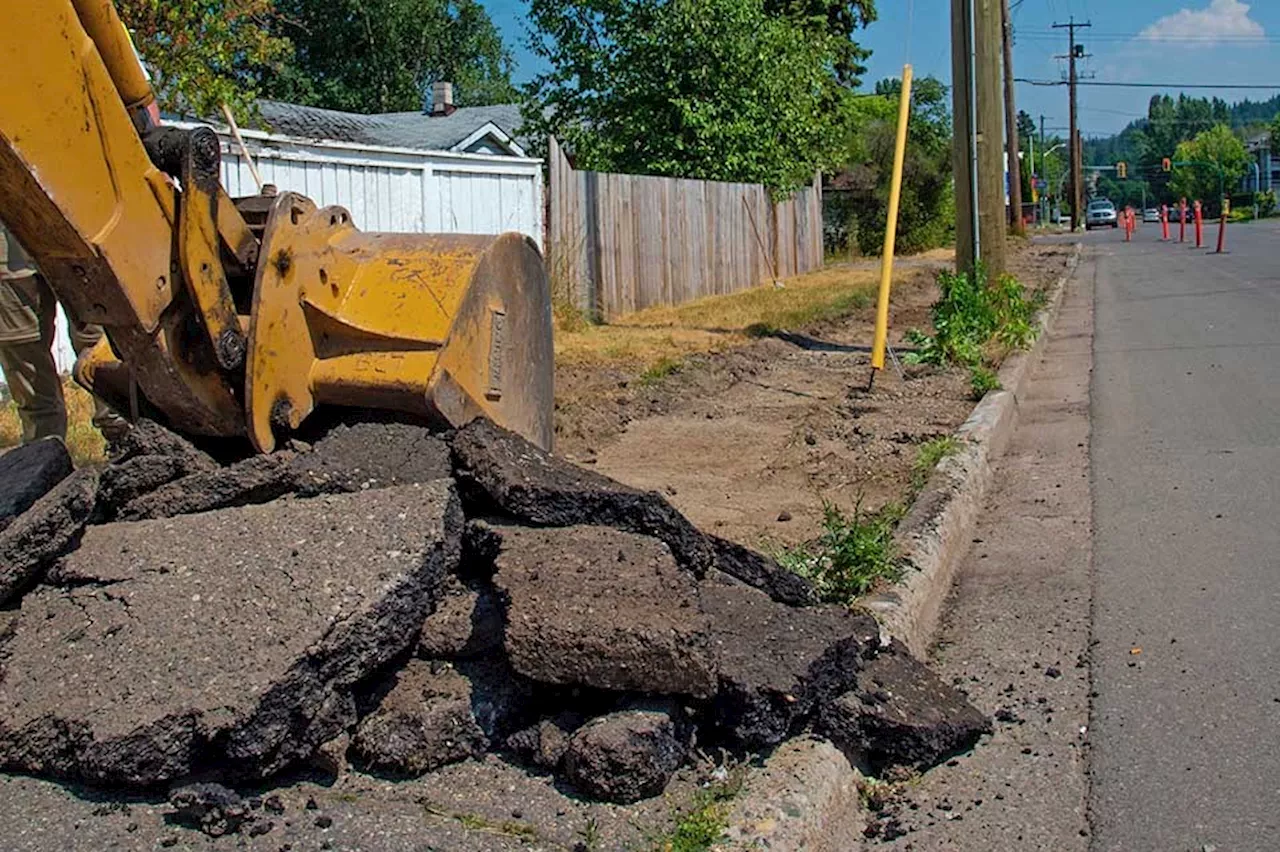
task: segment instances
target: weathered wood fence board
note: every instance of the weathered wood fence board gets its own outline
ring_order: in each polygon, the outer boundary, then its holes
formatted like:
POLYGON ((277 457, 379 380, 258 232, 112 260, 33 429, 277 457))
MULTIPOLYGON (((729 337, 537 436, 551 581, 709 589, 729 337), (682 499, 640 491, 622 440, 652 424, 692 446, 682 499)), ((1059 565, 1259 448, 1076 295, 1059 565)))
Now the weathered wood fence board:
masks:
POLYGON ((605 320, 656 304, 677 304, 705 296, 730 293, 821 268, 823 258, 820 181, 783 202, 773 203, 766 188, 755 185, 573 170, 555 139, 550 140, 548 263, 557 298, 574 304, 590 316, 605 320))

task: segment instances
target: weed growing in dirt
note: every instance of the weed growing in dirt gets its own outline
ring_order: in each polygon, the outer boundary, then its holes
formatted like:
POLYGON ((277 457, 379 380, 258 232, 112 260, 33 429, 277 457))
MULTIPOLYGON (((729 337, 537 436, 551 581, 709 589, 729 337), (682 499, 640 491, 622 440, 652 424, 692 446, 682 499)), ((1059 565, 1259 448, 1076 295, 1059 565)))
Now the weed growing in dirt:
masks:
POLYGON ((943 459, 955 454, 960 450, 960 443, 958 439, 951 435, 939 437, 921 444, 918 450, 916 461, 913 465, 911 487, 913 493, 917 493, 923 489, 934 469, 943 459))
POLYGON ((682 369, 683 363, 681 359, 663 356, 643 371, 637 378, 636 382, 641 387, 652 387, 682 369))
POLYGON ((974 400, 980 400, 990 391, 1002 389, 997 373, 988 367, 980 364, 970 366, 970 380, 971 394, 974 400))
POLYGON ((739 794, 745 781, 746 773, 745 764, 730 767, 723 780, 714 782, 697 793, 690 807, 681 814, 675 826, 668 835, 655 839, 652 852, 707 852, 720 837, 727 825, 731 801, 739 794))
POLYGON ((989 284, 985 271, 980 264, 974 275, 945 271, 937 277, 942 296, 932 307, 933 335, 927 335, 915 329, 908 330, 906 338, 916 349, 903 357, 910 363, 981 365, 986 361, 993 363, 999 358, 991 358, 993 346, 1023 349, 1035 339, 1034 317, 1043 302, 1043 294, 1037 293, 1029 297, 1021 284, 1013 276, 1005 275, 994 285, 989 284))
POLYGON ((785 568, 811 581, 822 600, 834 603, 848 603, 868 592, 880 581, 895 582, 900 578, 901 571, 893 541, 894 530, 906 511, 901 505, 889 504, 875 512, 864 512, 859 501, 851 516, 846 516, 834 504, 823 502, 823 531, 815 540, 784 550, 776 555, 777 562, 785 568))

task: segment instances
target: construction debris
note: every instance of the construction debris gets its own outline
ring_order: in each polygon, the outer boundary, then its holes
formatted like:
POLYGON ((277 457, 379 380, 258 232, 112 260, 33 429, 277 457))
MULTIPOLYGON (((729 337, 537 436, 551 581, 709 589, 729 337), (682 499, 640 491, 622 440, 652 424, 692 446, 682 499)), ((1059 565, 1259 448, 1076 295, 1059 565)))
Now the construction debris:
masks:
POLYGON ((506 606, 505 650, 515 671, 542 683, 589 686, 609 690, 708 697, 714 693, 716 683, 711 664, 706 617, 699 610, 694 577, 679 569, 666 545, 653 538, 593 526, 577 526, 559 529, 496 528, 502 543, 494 582, 506 606))
POLYGON ((462 519, 451 484, 441 483, 217 511, 165 520, 92 527, 56 574, 71 588, 43 587, 25 596, 0 687, 0 765, 19 770, 110 785, 149 785, 183 779, 214 767, 240 777, 265 777, 310 757, 319 746, 356 721, 353 688, 411 645, 442 581, 458 559, 462 519))
POLYGON ((32 584, 50 562, 73 549, 93 512, 98 488, 98 473, 90 469, 77 472, 66 478, 0 532, 0 605, 5 604, 32 584))
POLYGON ((12 449, 0 456, 0 530, 2 530, 72 472, 73 465, 65 444, 56 438, 47 438, 12 449))
POLYGON ((661 793, 688 753, 691 729, 678 706, 670 705, 627 710, 601 716, 578 729, 569 740, 563 759, 565 777, 579 790, 597 799, 622 804, 632 803, 661 793))
MULTIPOLYGON (((922 767, 972 742, 986 722, 961 696, 881 637, 875 620, 842 607, 817 605, 811 586, 756 552, 700 532, 657 493, 638 491, 555 458, 485 421, 476 421, 445 441, 421 428, 392 424, 339 427, 311 445, 223 466, 155 424, 142 424, 102 475, 75 474, 0 533, 0 554, 24 553, 6 594, 23 595, 20 608, 0 625, 0 768, 114 787, 265 778, 297 765, 347 772, 348 756, 359 769, 401 779, 495 751, 611 803, 660 794, 695 742, 741 754, 765 752, 792 736, 816 730, 885 764, 922 767)), ((235 792, 198 783, 175 793, 176 819, 210 833, 268 832, 271 822, 249 820, 235 792)))

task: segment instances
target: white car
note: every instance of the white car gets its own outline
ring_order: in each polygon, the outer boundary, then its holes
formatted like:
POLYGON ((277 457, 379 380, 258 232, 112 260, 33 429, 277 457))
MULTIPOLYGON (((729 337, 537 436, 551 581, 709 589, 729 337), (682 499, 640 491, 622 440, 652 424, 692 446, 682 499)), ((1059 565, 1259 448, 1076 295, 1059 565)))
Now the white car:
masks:
POLYGON ((1148 208, 1143 211, 1142 220, 1145 223, 1160 223, 1160 211, 1156 208, 1148 208))
POLYGON ((1119 222, 1116 208, 1111 201, 1104 199, 1097 199, 1090 202, 1087 208, 1086 219, 1086 230, 1096 227, 1105 227, 1118 228, 1119 222))

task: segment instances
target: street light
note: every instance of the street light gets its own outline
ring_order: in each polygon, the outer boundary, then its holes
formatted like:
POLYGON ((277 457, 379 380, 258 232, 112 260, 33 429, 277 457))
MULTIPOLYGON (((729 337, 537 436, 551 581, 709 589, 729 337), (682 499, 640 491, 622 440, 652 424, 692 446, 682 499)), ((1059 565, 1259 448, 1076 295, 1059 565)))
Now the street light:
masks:
MULTIPOLYGON (((1042 171, 1045 175, 1047 181, 1047 164, 1048 156, 1057 150, 1066 146, 1066 142, 1060 142, 1042 153, 1042 171)), ((1047 218, 1048 204, 1047 196, 1044 201, 1046 212, 1045 218, 1047 218)), ((1054 194, 1060 198, 1060 191, 1054 194)))

